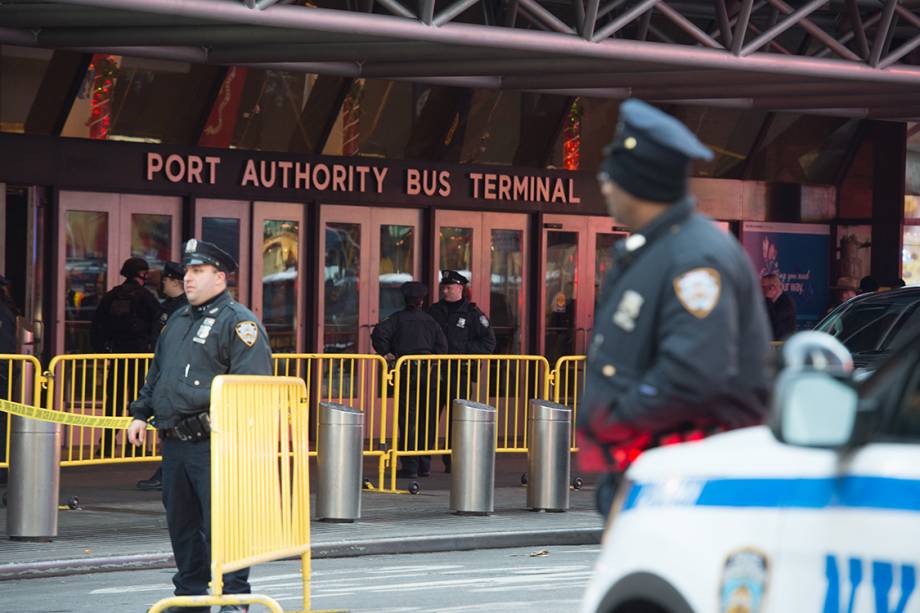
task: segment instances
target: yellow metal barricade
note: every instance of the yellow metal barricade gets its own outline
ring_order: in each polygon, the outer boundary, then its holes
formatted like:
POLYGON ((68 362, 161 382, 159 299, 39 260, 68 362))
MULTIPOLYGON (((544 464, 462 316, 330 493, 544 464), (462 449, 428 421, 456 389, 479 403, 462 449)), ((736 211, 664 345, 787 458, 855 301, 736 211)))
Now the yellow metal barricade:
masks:
MULTIPOLYGON (((41 383, 42 379, 40 362, 34 356, 18 354, 0 354, 0 400, 6 400, 29 405, 38 404, 40 400, 41 383)), ((0 468, 8 468, 12 417, 9 413, 0 413, 0 468)))
POLYGON ((365 437, 363 453, 365 457, 376 457, 378 461, 378 483, 382 485, 389 455, 388 446, 387 392, 388 378, 387 362, 380 355, 350 354, 274 354, 274 375, 298 377, 307 383, 307 396, 314 428, 318 429, 320 421, 318 417, 319 403, 324 401, 347 405, 365 414, 365 437))
MULTIPOLYGON (((153 354, 88 354, 57 356, 51 362, 47 373, 48 385, 45 405, 49 410, 85 416, 126 417, 130 415, 129 406, 142 388, 153 354)), ((157 436, 150 436, 145 447, 135 447, 127 442, 125 432, 91 427, 71 425, 63 433, 64 446, 61 466, 153 461, 159 460, 157 436)))
POLYGON ((553 400, 572 408, 572 435, 571 450, 577 453, 575 424, 579 405, 579 399, 584 389, 585 379, 585 366, 586 360, 585 356, 563 356, 557 360, 553 373, 553 400))
POLYGON ((223 595, 223 574, 259 564, 295 556, 302 558, 303 596, 304 612, 310 609, 310 589, 309 414, 304 380, 293 377, 224 375, 215 378, 211 390, 211 577, 211 596, 177 596, 158 601, 149 612, 158 613, 168 606, 205 606, 261 603, 275 613, 282 613, 280 605, 269 597, 255 594, 223 595))
POLYGON ((390 491, 396 491, 397 459, 402 456, 419 455, 446 455, 450 453, 450 413, 452 400, 459 398, 489 404, 497 409, 496 450, 501 453, 527 453, 527 422, 529 398, 549 399, 551 374, 548 361, 542 356, 480 355, 421 355, 400 357, 391 372, 394 383, 394 394, 390 472, 390 491))

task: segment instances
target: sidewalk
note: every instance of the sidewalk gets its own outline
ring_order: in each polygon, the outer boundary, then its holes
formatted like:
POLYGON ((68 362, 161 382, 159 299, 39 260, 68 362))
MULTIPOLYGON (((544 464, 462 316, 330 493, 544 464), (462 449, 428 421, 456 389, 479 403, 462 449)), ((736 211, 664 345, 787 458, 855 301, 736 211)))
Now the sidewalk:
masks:
MULTIPOLYGON (((361 519, 351 524, 312 522, 313 557, 317 558, 495 548, 599 543, 603 525, 594 508, 593 479, 587 479, 584 489, 571 491, 571 509, 565 513, 539 513, 526 510, 526 488, 519 483, 526 466, 525 457, 499 456, 496 468, 495 513, 485 517, 456 516, 449 512, 450 475, 443 474, 440 459, 434 457, 432 477, 418 480, 422 489, 418 495, 363 492, 361 519)), ((81 509, 60 511, 58 536, 52 543, 11 542, 6 536, 6 508, 0 508, 0 580, 165 567, 173 566, 160 493, 136 491, 134 483, 153 472, 153 464, 68 468, 61 470, 61 502, 78 495, 81 509)), ((365 465, 365 476, 376 475, 370 464, 365 465)))

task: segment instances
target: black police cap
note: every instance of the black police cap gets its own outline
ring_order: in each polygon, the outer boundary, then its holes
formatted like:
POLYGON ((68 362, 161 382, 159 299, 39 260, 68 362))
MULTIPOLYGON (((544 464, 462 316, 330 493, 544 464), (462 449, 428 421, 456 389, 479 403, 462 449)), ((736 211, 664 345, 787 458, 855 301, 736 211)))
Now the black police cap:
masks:
POLYGON ((417 281, 411 281, 404 283, 401 287, 401 291, 404 297, 409 298, 424 298, 428 293, 428 289, 426 285, 417 281))
POLYGON ((439 283, 443 285, 448 284, 454 284, 467 285, 469 281, 467 278, 458 272, 453 270, 444 270, 439 283))
POLYGON ((192 238, 185 244, 183 264, 187 267, 197 265, 212 265, 220 271, 228 273, 236 272, 237 268, 237 264, 233 257, 212 243, 192 238))
POLYGON ((183 279, 185 275, 185 267, 180 263, 168 261, 164 265, 162 276, 166 278, 183 279))
POLYGON ((637 99, 631 99, 621 103, 619 122, 614 139, 605 150, 606 156, 601 165, 601 172, 625 191, 638 198, 659 202, 672 203, 682 198, 687 193, 687 182, 693 160, 711 160, 714 154, 683 124, 673 117, 637 99))
POLYGON ((135 276, 142 272, 149 270, 149 265, 145 259, 137 257, 132 257, 125 260, 120 271, 120 275, 130 278, 135 276))

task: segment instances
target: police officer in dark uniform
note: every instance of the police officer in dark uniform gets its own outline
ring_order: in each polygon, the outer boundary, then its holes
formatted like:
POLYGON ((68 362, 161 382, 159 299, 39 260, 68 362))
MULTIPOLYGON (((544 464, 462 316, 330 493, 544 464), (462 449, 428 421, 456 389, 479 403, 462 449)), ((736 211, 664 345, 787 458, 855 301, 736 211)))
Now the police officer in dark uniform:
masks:
MULTIPOLYGON (((449 354, 492 354, 496 346, 496 338, 488 319, 480 309, 464 297, 464 291, 468 282, 467 278, 455 270, 444 270, 440 282, 441 300, 429 307, 428 312, 440 325, 447 339, 449 354)), ((443 378, 439 405, 447 407, 444 418, 450 420, 450 404, 454 398, 466 398, 467 388, 475 385, 466 363, 452 366, 449 376, 446 369, 442 368, 443 378)), ((450 454, 442 456, 446 472, 450 472, 450 454)))
MULTIPOLYGON (((165 299, 161 305, 163 312, 161 316, 161 325, 165 326, 170 316, 181 307, 188 305, 188 301, 184 289, 184 280, 185 270, 182 264, 174 262, 166 262, 162 271, 160 293, 165 299)), ((137 489, 145 491, 162 489, 162 466, 160 465, 149 479, 139 480, 136 485, 137 489)))
MULTIPOLYGON (((405 302, 405 308, 376 325, 372 334, 372 342, 375 350, 390 362, 406 355, 434 355, 448 353, 447 340, 440 326, 433 318, 422 310, 429 289, 422 283, 411 281, 403 284, 401 289, 405 302)), ((436 425, 439 406, 437 395, 436 373, 429 362, 420 361, 414 362, 404 362, 401 377, 402 385, 398 402, 398 409, 402 414, 400 418, 401 450, 408 451, 434 448, 437 434, 436 425)), ((430 475, 430 455, 402 457, 402 467, 396 475, 402 478, 426 477, 430 475)))
MULTIPOLYGON (((605 280, 595 320, 597 324, 588 354, 585 389, 578 418, 579 457, 583 470, 620 472, 641 449, 671 441, 700 437, 715 430, 758 424, 765 414, 768 385, 769 328, 758 280, 748 259, 735 239, 719 230, 711 220, 695 211, 694 200, 687 193, 688 176, 693 159, 711 159, 712 155, 682 123, 639 100, 628 100, 621 105, 619 127, 602 163, 599 181, 611 217, 636 232, 615 245, 615 264, 605 280)), ((599 484, 599 508, 606 514, 617 480, 610 476, 599 484)))
MULTIPOLYGON (((271 353, 264 328, 249 309, 235 302, 227 290, 227 276, 236 270, 236 261, 213 244, 192 239, 185 245, 185 287, 189 304, 173 313, 159 338, 154 357, 138 399, 131 404, 132 420, 127 435, 132 444, 143 445, 148 420, 152 418, 162 442, 163 498, 172 545, 178 571, 173 578, 176 595, 207 595, 210 573, 210 453, 208 416, 211 384, 214 377, 223 374, 271 375, 272 371, 271 353)), ((225 594, 249 593, 248 568, 224 575, 225 594)), ((245 607, 223 606, 220 612, 245 611, 245 607)), ((211 610, 204 606, 198 609, 176 608, 177 613, 211 610)))
MULTIPOLYGON (((18 308, 9 293, 10 283, 5 276, 0 275, 0 354, 16 354, 17 337, 16 339, 18 308)), ((19 400, 7 392, 11 389, 9 378, 12 373, 7 363, 0 362, 0 398, 10 400, 19 400)), ((7 430, 10 418, 8 414, 0 413, 0 457, 5 457, 7 449, 7 430)), ((8 470, 0 467, 0 485, 5 485, 8 480, 8 470)), ((15 382, 11 388, 15 390, 15 382)))
MULTIPOLYGON (((160 330, 161 307, 158 300, 145 286, 150 265, 142 258, 132 257, 124 262, 120 272, 125 281, 104 294, 95 312, 91 325, 90 338, 93 351, 97 353, 149 353, 152 349, 160 330)), ((122 414, 135 390, 140 386, 137 369, 128 368, 126 363, 110 362, 107 373, 104 415, 117 416, 122 414)), ((115 430, 105 429, 102 434, 99 452, 105 456, 113 457, 115 449, 115 430)))

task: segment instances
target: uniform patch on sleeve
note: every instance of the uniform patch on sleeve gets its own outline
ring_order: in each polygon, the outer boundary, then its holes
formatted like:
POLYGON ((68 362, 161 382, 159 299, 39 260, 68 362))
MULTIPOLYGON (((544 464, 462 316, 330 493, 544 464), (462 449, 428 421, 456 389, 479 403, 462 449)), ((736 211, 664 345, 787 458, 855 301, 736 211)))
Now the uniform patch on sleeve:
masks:
POLYGON ((252 321, 244 321, 237 324, 235 328, 236 333, 241 340, 249 347, 253 346, 258 338, 259 333, 258 330, 258 325, 252 321))
POLYGON ((489 325, 489 320, 487 319, 485 315, 480 315, 480 322, 482 326, 488 328, 490 324, 489 325))
POLYGON ((720 273, 712 268, 695 268, 677 277, 673 281, 675 292, 682 306, 690 313, 700 319, 707 317, 719 302, 721 290, 721 282, 720 273))

